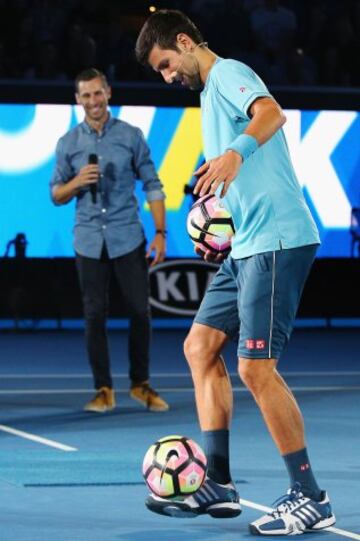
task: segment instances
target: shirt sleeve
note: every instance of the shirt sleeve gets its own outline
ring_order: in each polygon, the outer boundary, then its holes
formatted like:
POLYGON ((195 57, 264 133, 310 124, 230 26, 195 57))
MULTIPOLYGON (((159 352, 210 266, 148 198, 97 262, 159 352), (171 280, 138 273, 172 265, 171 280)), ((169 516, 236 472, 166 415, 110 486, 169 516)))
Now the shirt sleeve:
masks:
POLYGON ((150 202, 156 200, 165 200, 165 195, 163 191, 163 186, 158 176, 153 162, 150 155, 150 150, 140 129, 136 128, 134 148, 134 165, 137 176, 143 183, 143 189, 145 193, 147 201, 150 202))
POLYGON ((55 187, 60 184, 64 184, 73 178, 74 174, 73 172, 64 148, 64 142, 62 138, 58 141, 55 152, 55 167, 54 172, 52 178, 50 182, 50 194, 53 201, 55 203, 53 196, 53 192, 55 187))
POLYGON ((216 66, 215 81, 218 91, 224 98, 232 104, 242 117, 249 119, 250 117, 248 112, 251 105, 258 97, 272 97, 266 86, 257 74, 248 66, 240 62, 229 60, 223 60, 216 66))

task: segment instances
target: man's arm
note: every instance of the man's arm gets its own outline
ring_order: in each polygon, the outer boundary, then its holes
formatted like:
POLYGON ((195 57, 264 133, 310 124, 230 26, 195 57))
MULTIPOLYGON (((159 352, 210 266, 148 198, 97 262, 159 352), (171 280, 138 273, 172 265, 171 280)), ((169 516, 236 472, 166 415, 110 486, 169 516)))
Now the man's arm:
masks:
POLYGON ((97 182, 99 177, 99 168, 97 164, 89 164, 80 169, 79 173, 74 177, 75 172, 72 167, 68 156, 67 147, 72 144, 63 137, 58 140, 55 153, 56 157, 55 169, 50 184, 50 191, 53 202, 58 205, 67 204, 73 197, 77 195, 82 188, 90 184, 97 182))
POLYGON ((151 211, 155 229, 155 235, 148 248, 146 256, 149 258, 154 251, 155 253, 154 258, 151 264, 153 266, 164 260, 166 247, 165 212, 165 206, 164 202, 165 196, 153 162, 150 155, 150 150, 140 129, 136 129, 134 133, 135 137, 134 142, 134 165, 136 173, 143 183, 143 188, 145 192, 147 201, 151 211))
POLYGON ((252 118, 245 131, 230 144, 227 151, 222 155, 203 164, 194 174, 199 177, 193 192, 202 196, 208 193, 214 194, 221 183, 224 184, 221 195, 222 198, 225 195, 230 183, 235 179, 244 160, 261 145, 270 139, 283 125, 287 120, 281 108, 274 99, 266 97, 257 99, 250 105, 249 112, 252 118))
POLYGON ((250 106, 249 111, 252 118, 244 133, 248 135, 252 136, 256 139, 259 146, 263 144, 267 141, 283 126, 286 121, 286 117, 278 103, 274 99, 265 97, 256 99, 250 106))
POLYGON ((65 204, 78 194, 82 188, 91 184, 98 182, 99 176, 99 166, 96 164, 89 164, 80 169, 79 174, 77 175, 71 180, 65 183, 55 184, 52 188, 52 196, 55 203, 60 204, 65 204))
POLYGON ((164 237, 166 232, 165 227, 165 207, 164 200, 154 200, 149 202, 150 209, 154 223, 155 231, 158 232, 158 231, 163 233, 162 236, 164 237))
POLYGON ((153 200, 149 202, 150 209, 154 223, 155 231, 155 236, 150 244, 147 252, 146 257, 150 257, 152 252, 154 251, 155 255, 153 260, 150 266, 153 266, 160 262, 164 260, 166 250, 165 207, 164 200, 153 200))

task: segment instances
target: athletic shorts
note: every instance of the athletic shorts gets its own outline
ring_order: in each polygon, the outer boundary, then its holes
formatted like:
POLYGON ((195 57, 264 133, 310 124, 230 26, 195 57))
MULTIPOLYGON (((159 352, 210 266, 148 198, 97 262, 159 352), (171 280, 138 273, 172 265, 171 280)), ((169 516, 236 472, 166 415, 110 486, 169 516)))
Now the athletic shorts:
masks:
POLYGON ((244 259, 234 259, 230 256, 224 261, 208 288, 196 315, 194 321, 222 331, 231 338, 238 341, 238 356, 244 358, 261 359, 270 358, 278 359, 289 340, 304 285, 314 259, 318 244, 262 253, 244 259))

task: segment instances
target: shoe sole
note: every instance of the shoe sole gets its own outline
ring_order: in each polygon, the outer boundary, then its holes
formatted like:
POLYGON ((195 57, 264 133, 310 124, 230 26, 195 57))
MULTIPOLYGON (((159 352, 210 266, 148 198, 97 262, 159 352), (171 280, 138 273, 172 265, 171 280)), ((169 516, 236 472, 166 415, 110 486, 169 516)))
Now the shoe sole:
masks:
POLYGON ((188 507, 179 507, 182 504, 172 505, 171 502, 162 504, 158 502, 154 503, 150 501, 145 502, 147 508, 151 511, 163 515, 178 518, 194 518, 198 516, 207 514, 214 518, 235 518, 241 514, 241 510, 240 505, 235 503, 231 504, 217 504, 210 506, 204 511, 197 511, 188 507))
POLYGON ((147 408, 149 411, 156 412, 165 412, 169 410, 169 407, 164 407, 160 408, 159 406, 159 408, 155 407, 151 407, 147 408))
POLYGON ((290 536, 304 534, 305 530, 294 529, 294 528, 290 531, 289 532, 279 531, 281 530, 268 531, 264 532, 260 530, 255 526, 251 524, 249 524, 249 530, 252 535, 261 536, 290 536))
POLYGON ((117 406, 113 406, 111 407, 107 407, 103 409, 94 408, 88 407, 90 408, 84 407, 84 411, 90 412, 101 413, 105 413, 109 411, 112 411, 117 406))
POLYGON ((130 397, 134 400, 140 404, 146 409, 153 412, 164 412, 169 410, 169 406, 165 408, 158 408, 155 406, 149 407, 145 402, 138 398, 133 396, 130 393, 130 397))
POLYGON ((336 521, 335 515, 330 515, 332 516, 320 521, 311 528, 306 528, 302 531, 298 530, 286 533, 278 530, 274 530, 274 532, 269 532, 271 531, 264 532, 260 530, 252 524, 249 525, 249 529, 251 534, 261 536, 279 536, 300 535, 306 533, 322 530, 329 527, 334 525, 336 521))
POLYGON ((242 511, 240 505, 235 503, 231 504, 225 503, 227 504, 215 504, 211 506, 206 509, 206 514, 208 514, 214 518, 234 518, 240 515, 242 511))

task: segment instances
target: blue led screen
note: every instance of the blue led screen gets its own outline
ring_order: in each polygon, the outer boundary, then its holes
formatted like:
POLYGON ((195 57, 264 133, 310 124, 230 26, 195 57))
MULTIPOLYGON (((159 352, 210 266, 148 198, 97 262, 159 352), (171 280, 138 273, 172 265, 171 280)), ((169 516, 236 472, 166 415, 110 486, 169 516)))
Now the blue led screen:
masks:
MULTIPOLYGON (((8 241, 23 231, 28 239, 27 256, 34 257, 73 256, 72 233, 74 214, 74 203, 55 208, 50 199, 48 186, 54 167, 54 151, 58 138, 83 119, 82 108, 70 105, 5 105, 0 105, 0 174, 1 190, 0 255, 4 255, 8 241)), ((311 111, 287 110, 285 130, 292 159, 306 198, 320 231, 322 242, 318 257, 345 257, 350 255, 350 237, 349 230, 351 207, 360 205, 360 113, 352 111, 311 111)), ((184 194, 184 186, 193 182, 192 173, 203 160, 200 127, 200 112, 198 108, 179 108, 127 106, 112 106, 111 111, 113 115, 141 128, 148 142, 167 196, 168 257, 187 257, 195 255, 185 229, 186 216, 192 201, 190 196, 184 194)), ((137 193, 141 215, 148 240, 152 237, 153 229, 151 217, 139 183, 137 193)))

